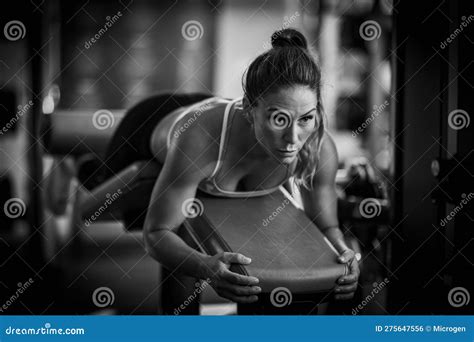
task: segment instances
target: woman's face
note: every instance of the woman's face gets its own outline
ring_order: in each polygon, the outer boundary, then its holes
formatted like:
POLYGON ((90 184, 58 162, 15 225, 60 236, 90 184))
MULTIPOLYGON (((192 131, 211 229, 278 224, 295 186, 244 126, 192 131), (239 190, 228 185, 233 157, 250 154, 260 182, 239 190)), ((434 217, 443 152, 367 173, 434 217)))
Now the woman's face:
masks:
POLYGON ((256 106, 252 108, 251 113, 253 118, 255 134, 256 138, 266 152, 284 164, 290 164, 298 157, 296 156, 312 133, 316 130, 319 124, 317 109, 317 97, 315 92, 306 86, 292 86, 270 93, 259 99, 256 106))

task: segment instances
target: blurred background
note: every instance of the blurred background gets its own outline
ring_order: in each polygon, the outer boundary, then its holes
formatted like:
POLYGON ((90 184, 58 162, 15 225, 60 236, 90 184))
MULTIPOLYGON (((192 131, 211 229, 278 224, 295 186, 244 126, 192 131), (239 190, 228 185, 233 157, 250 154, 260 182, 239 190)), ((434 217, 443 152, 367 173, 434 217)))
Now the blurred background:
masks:
MULTIPOLYGON (((329 129, 336 142, 339 155, 338 188, 340 225, 352 247, 362 255, 359 291, 352 301, 321 304, 320 314, 473 314, 469 299, 473 284, 467 275, 473 272, 473 217, 470 196, 473 190, 472 145, 472 78, 472 4, 455 1, 410 5, 404 1, 380 0, 339 0, 211 1, 91 0, 73 2, 21 0, 2 5, 0 47, 0 204, 4 209, 0 214, 0 304, 7 303, 2 314, 160 314, 160 266, 145 253, 140 231, 127 231, 121 222, 108 219, 78 228, 76 190, 83 185, 77 171, 86 154, 103 158, 107 143, 128 107, 158 92, 205 92, 228 98, 242 97, 242 75, 252 60, 270 47, 270 35, 281 28, 294 27, 305 34, 322 69, 323 101, 329 129), (64 186, 66 196, 62 199, 63 210, 54 211, 46 205, 51 188, 64 186), (108 305, 98 305, 93 295, 103 287, 110 289, 108 305), (99 129, 91 125, 98 110, 109 113, 107 124, 99 129), (375 203, 375 215, 360 211, 364 198, 375 203), (60 183, 63 174, 73 175, 73 185, 60 183), (449 219, 445 219, 464 201, 464 205, 449 219), (462 295, 462 306, 452 298, 462 295), (13 204, 15 211, 5 209, 13 204)), ((236 306, 217 297, 209 287, 204 292, 201 308, 202 314, 234 314, 236 306)))

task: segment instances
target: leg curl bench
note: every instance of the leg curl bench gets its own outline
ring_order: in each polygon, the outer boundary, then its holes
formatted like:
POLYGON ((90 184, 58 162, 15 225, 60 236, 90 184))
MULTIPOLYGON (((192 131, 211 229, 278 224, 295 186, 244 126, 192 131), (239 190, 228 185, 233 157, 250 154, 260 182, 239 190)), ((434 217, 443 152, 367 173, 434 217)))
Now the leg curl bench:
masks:
MULTIPOLYGON (((252 258, 253 262, 247 266, 237 265, 231 268, 234 272, 258 277, 263 291, 257 304, 239 306, 239 313, 300 313, 301 305, 305 306, 307 313, 315 308, 320 301, 328 301, 336 280, 348 271, 345 265, 337 263, 337 252, 318 229, 306 216, 286 190, 282 186, 279 191, 262 197, 241 199, 219 198, 198 192, 194 203, 196 215, 187 219, 179 232, 183 239, 203 252, 212 255, 224 251, 239 252, 252 258)), ((152 188, 160 169, 159 164, 153 161, 140 161, 134 163, 92 191, 85 197, 80 205, 83 219, 87 222, 92 218, 104 214, 106 210, 112 216, 123 220, 127 229, 142 228, 152 188), (111 194, 119 192, 120 196, 111 199, 111 194)))

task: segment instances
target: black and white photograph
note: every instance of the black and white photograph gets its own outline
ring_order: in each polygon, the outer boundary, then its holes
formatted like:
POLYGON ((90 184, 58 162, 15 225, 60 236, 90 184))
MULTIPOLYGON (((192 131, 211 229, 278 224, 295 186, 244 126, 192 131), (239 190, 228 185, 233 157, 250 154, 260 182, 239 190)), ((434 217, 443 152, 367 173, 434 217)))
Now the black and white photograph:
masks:
POLYGON ((457 0, 408 1, 404 0, 16 0, 1 3, 0 23, 0 316, 96 315, 119 316, 288 316, 338 316, 473 315, 474 285, 474 122, 474 2, 457 0))

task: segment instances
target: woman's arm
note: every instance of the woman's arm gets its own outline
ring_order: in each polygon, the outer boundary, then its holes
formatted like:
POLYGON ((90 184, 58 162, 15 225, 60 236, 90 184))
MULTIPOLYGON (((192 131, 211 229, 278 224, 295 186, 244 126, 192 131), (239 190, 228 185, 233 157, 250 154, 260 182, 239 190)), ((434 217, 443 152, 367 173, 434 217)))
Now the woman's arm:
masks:
POLYGON ((305 211, 308 216, 325 235, 341 255, 337 261, 348 264, 350 269, 350 274, 339 278, 338 285, 335 289, 336 295, 335 299, 348 299, 352 298, 357 287, 357 282, 359 275, 358 263, 355 257, 355 253, 348 247, 344 240, 344 236, 339 227, 337 215, 337 194, 335 188, 335 180, 338 164, 338 156, 336 147, 332 138, 326 132, 322 142, 318 168, 313 181, 313 190, 308 190, 302 187, 300 190, 305 211))
POLYGON ((332 138, 326 132, 322 142, 318 168, 313 180, 313 189, 309 190, 302 187, 300 190, 305 211, 307 215, 326 236, 329 240, 341 254, 346 250, 349 249, 344 240, 343 235, 339 227, 337 215, 337 197, 335 185, 335 180, 338 164, 338 156, 336 147, 332 138))
POLYGON ((210 285, 214 287, 219 295, 237 302, 251 302, 258 299, 255 295, 261 291, 257 286, 249 287, 258 283, 258 279, 234 273, 229 270, 231 264, 248 264, 251 260, 238 253, 221 253, 214 256, 208 256, 188 246, 176 233, 177 228, 182 224, 186 217, 183 207, 183 203, 194 199, 199 182, 212 173, 215 164, 206 156, 206 152, 209 148, 209 141, 203 141, 203 136, 190 133, 183 135, 171 146, 162 169, 153 190, 144 227, 144 233, 146 249, 152 257, 174 272, 178 272, 201 279, 210 279, 210 285))
POLYGON ((208 143, 203 140, 203 136, 199 137, 191 130, 172 143, 161 171, 153 189, 144 226, 145 245, 151 256, 170 269, 202 279, 206 278, 207 274, 203 268, 203 261, 208 256, 190 247, 176 234, 177 230, 186 218, 182 208, 185 202, 194 199, 199 182, 210 174, 210 169, 213 165, 207 161, 206 154, 200 155, 204 149, 199 151, 196 145, 208 143))

